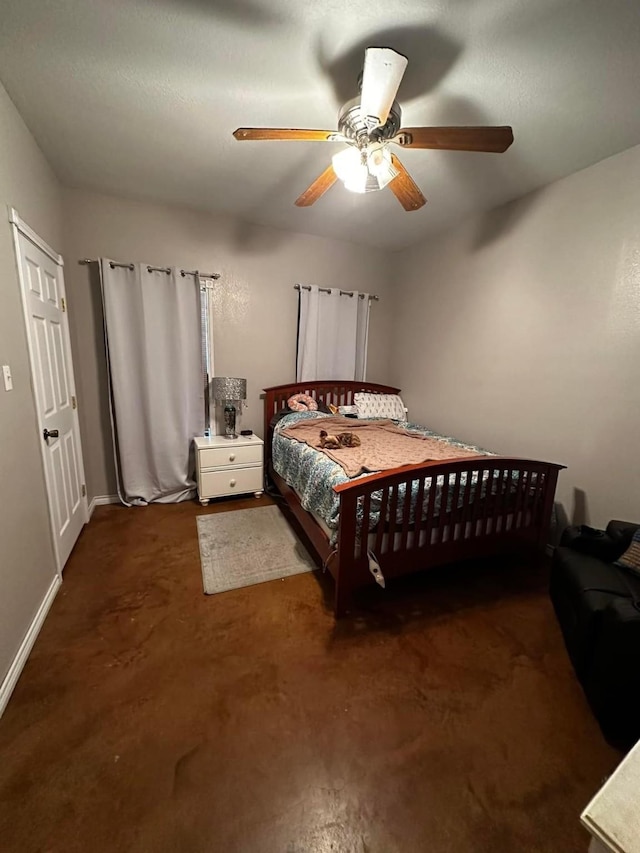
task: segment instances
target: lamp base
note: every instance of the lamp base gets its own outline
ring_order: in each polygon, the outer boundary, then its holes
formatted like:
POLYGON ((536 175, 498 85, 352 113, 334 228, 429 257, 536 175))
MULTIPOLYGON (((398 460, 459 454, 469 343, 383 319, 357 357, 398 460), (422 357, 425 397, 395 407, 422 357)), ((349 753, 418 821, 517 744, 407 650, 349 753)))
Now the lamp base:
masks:
POLYGON ((226 403, 224 410, 224 432, 225 438, 232 440, 237 438, 236 429, 236 407, 230 403, 226 403))

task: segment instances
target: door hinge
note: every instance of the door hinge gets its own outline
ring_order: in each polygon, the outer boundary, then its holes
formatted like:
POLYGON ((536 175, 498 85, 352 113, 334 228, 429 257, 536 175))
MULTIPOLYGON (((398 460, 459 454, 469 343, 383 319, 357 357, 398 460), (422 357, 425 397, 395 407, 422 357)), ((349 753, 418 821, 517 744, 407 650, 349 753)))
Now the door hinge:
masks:
POLYGON ((66 304, 65 299, 63 296, 61 299, 61 304, 62 312, 66 312, 66 304))
POLYGON ((72 404, 72 408, 75 410, 77 408, 77 404, 76 397, 73 395, 72 394, 71 400, 72 404))
POLYGON ((85 497, 86 497, 86 486, 84 483, 82 486, 82 496, 85 497))

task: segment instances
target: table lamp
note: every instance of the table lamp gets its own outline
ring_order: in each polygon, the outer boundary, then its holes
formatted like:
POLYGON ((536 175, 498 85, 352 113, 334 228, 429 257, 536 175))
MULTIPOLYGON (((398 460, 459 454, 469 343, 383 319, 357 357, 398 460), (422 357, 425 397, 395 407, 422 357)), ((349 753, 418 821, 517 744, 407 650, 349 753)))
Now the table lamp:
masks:
POLYGON ((246 397, 246 379, 225 377, 214 377, 212 380, 212 388, 214 401, 224 406, 224 436, 228 439, 235 439, 238 437, 236 433, 236 403, 241 406, 246 397))

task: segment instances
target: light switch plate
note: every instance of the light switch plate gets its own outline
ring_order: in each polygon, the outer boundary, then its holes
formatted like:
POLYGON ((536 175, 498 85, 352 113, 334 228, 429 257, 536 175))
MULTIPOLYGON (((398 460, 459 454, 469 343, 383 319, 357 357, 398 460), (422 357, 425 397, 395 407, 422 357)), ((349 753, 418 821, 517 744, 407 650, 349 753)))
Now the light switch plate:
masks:
POLYGON ((10 367, 9 365, 3 365, 2 368, 4 383, 5 391, 10 391, 13 389, 13 385, 10 367))

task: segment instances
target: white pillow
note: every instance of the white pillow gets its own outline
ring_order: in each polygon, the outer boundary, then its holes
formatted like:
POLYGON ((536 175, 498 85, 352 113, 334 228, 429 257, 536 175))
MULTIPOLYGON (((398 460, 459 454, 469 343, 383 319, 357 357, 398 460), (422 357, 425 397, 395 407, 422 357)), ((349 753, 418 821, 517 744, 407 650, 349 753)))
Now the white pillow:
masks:
POLYGON ((362 392, 358 392, 354 394, 354 402, 358 409, 359 417, 367 417, 388 418, 398 420, 406 420, 406 415, 405 408, 402 400, 399 395, 387 394, 381 394, 362 392))

